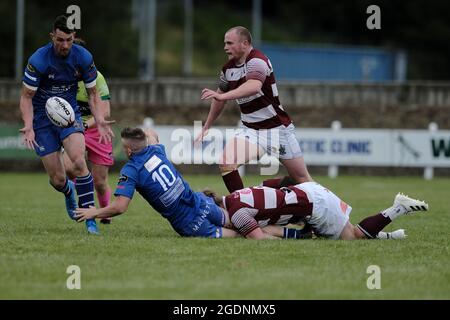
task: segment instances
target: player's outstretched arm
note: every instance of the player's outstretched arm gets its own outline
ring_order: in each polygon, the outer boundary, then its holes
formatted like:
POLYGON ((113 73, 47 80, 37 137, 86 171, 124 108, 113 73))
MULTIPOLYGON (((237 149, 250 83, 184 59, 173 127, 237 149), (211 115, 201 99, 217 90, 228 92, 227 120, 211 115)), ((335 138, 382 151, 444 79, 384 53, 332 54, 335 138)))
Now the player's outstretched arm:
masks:
POLYGON ((123 196, 117 196, 111 204, 106 207, 102 208, 96 208, 92 206, 89 208, 79 208, 75 210, 76 216, 75 214, 75 219, 79 222, 90 219, 99 218, 106 218, 111 217, 122 214, 126 211, 131 200, 130 198, 123 196))
MULTIPOLYGON (((207 135, 208 131, 211 127, 215 121, 220 115, 225 107, 226 101, 221 101, 214 99, 212 99, 211 103, 210 110, 205 123, 202 128, 202 130, 199 135, 195 138, 194 143, 197 147, 202 142, 204 137, 207 135)), ((217 89, 216 93, 218 94, 222 94, 223 92, 219 89, 217 89)), ((208 90, 210 89, 205 89, 202 91, 208 90)))
MULTIPOLYGON (((100 99, 101 108, 104 110, 104 117, 107 118, 110 116, 110 104, 109 100, 104 100, 100 99)), ((96 127, 95 117, 90 117, 86 122, 88 128, 91 128, 96 127)))
POLYGON ((252 209, 244 207, 236 211, 231 217, 231 222, 240 234, 244 236, 249 239, 261 240, 266 239, 280 239, 267 233, 263 232, 261 228, 259 227, 258 222, 254 219, 253 214, 254 216, 252 209))
POLYGON ((254 79, 249 79, 237 88, 224 93, 220 93, 213 91, 209 89, 203 89, 201 99, 204 100, 209 99, 213 99, 221 101, 231 100, 246 97, 252 96, 260 92, 262 88, 262 81, 254 79))
POLYGON ((283 236, 283 227, 278 226, 274 225, 268 225, 264 227, 263 226, 262 231, 265 233, 271 236, 278 238, 282 238, 283 236))
POLYGON ((246 235, 246 238, 251 239, 259 240, 270 239, 280 239, 279 237, 273 236, 268 233, 264 232, 263 231, 262 229, 258 227, 251 232, 246 235))
POLYGON ((19 130, 23 135, 23 141, 27 148, 34 150, 35 146, 39 147, 35 139, 35 134, 33 128, 33 112, 32 99, 36 91, 30 89, 24 86, 23 86, 20 99, 20 109, 22 117, 24 123, 24 127, 19 130))
POLYGON ((113 120, 105 120, 105 111, 102 107, 101 101, 97 91, 96 86, 91 87, 87 89, 89 97, 89 104, 92 113, 95 119, 100 136, 99 142, 110 142, 114 136, 114 134, 110 126, 112 124, 116 122, 113 120))

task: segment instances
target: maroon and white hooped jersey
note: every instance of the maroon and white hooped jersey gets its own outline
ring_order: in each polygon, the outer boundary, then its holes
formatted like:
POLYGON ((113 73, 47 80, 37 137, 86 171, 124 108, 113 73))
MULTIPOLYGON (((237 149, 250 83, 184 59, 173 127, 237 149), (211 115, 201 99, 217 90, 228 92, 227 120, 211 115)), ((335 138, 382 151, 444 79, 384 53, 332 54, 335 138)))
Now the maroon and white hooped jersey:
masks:
POLYGON ((290 118, 281 105, 278 96, 278 92, 272 66, 268 58, 260 51, 256 49, 252 49, 244 64, 238 66, 234 58, 223 66, 220 77, 219 88, 224 92, 235 89, 251 78, 261 81, 263 84, 260 92, 255 95, 238 99, 236 101, 240 108, 241 112, 241 119, 243 124, 248 127, 257 130, 274 128, 282 125, 287 126, 292 123, 290 118))
POLYGON ((231 221, 241 234, 245 236, 257 228, 265 226, 269 224, 286 225, 290 223, 294 224, 307 217, 312 215, 313 205, 309 200, 307 194, 302 190, 293 185, 288 188, 277 189, 266 187, 255 187, 242 189, 224 197, 223 203, 230 216, 231 221))

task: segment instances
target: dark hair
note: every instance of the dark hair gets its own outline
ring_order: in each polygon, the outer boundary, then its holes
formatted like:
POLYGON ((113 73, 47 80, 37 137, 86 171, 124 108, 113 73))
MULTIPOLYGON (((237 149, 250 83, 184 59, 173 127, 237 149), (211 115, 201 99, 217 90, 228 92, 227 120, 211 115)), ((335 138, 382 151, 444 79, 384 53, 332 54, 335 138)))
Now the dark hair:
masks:
POLYGON ((62 31, 67 34, 69 34, 75 31, 74 29, 69 29, 68 25, 67 24, 67 20, 69 16, 67 14, 63 14, 63 15, 58 16, 55 20, 53 24, 53 31, 55 31, 58 29, 62 31))
POLYGON ((217 195, 213 190, 208 189, 204 189, 202 192, 208 197, 213 198, 216 204, 216 205, 221 206, 222 204, 222 197, 217 195))
POLYGON ((146 139, 146 135, 144 131, 140 128, 135 128, 125 127, 121 132, 121 137, 127 139, 131 139, 140 141, 144 141, 146 139))
POLYGON ((242 40, 246 40, 250 43, 248 44, 252 44, 252 36, 249 30, 246 28, 242 26, 237 26, 232 28, 228 31, 236 30, 235 31, 239 36, 241 39, 242 40))
POLYGON ((86 42, 86 41, 81 38, 78 38, 78 37, 74 39, 73 43, 78 45, 82 46, 82 47, 87 49, 86 42))

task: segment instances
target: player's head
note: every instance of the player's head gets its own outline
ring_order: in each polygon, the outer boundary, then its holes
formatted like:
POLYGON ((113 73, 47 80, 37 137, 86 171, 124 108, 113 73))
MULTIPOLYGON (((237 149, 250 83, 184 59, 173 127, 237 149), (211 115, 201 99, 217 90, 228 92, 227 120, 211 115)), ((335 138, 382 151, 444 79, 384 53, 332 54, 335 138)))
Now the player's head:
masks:
POLYGON ((70 52, 75 36, 75 30, 69 28, 67 23, 68 15, 59 15, 55 20, 53 24, 53 29, 50 34, 53 44, 56 55, 62 57, 66 57, 70 52))
POLYGON ((225 33, 224 42, 224 49, 226 54, 228 55, 229 59, 239 59, 243 57, 247 53, 251 50, 252 46, 252 38, 251 34, 247 28, 241 26, 237 26, 230 29, 225 33))
POLYGON ((136 153, 144 149, 148 144, 148 140, 146 135, 144 131, 140 128, 134 128, 126 127, 121 132, 122 144, 124 151, 129 159, 133 153, 136 153))

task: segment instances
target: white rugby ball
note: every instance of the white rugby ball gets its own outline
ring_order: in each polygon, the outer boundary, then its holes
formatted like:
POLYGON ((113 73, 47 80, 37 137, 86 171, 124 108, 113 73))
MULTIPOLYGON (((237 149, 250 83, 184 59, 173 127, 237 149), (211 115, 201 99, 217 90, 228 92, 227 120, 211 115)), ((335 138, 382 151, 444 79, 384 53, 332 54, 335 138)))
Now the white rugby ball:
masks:
POLYGON ((73 125, 75 120, 75 115, 74 111, 72 107, 68 101, 60 97, 55 96, 50 98, 46 101, 46 113, 51 122, 55 125, 61 127, 69 127, 73 125))

